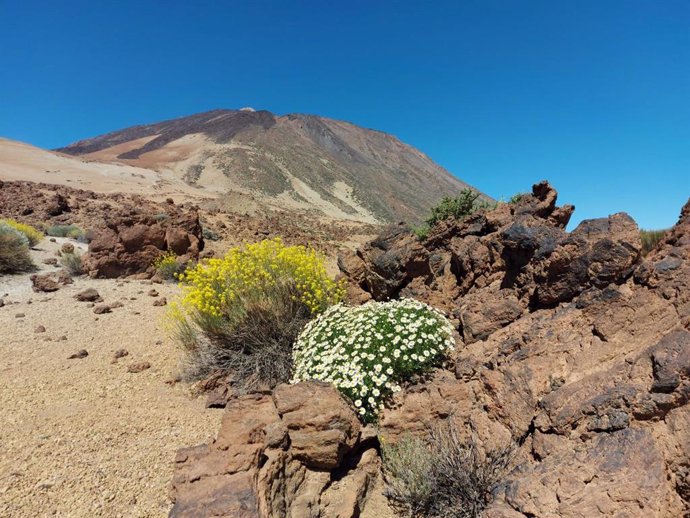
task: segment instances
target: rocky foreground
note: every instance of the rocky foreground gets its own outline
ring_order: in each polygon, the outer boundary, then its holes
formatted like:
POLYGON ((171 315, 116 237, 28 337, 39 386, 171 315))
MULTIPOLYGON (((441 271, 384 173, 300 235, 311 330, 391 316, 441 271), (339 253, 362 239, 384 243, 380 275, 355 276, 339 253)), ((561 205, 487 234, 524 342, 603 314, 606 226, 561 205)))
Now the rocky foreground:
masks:
POLYGON ((690 517, 690 201, 684 208, 679 221, 653 253, 642 258, 639 229, 625 213, 583 222, 571 233, 564 231, 574 207, 556 207, 556 192, 544 182, 516 204, 502 204, 495 210, 437 226, 425 242, 419 242, 403 227, 394 228, 340 262, 354 301, 412 296, 447 311, 460 333, 452 369, 438 370, 428 382, 407 387, 383 414, 378 427, 362 426, 348 405, 331 386, 315 383, 279 386, 274 392, 248 395, 229 401, 216 441, 178 451, 173 482, 171 516, 294 517, 393 517, 382 494, 384 485, 380 456, 380 439, 393 442, 406 433, 420 433, 444 420, 455 420, 458 430, 476 433, 483 449, 513 443, 518 450, 513 469, 495 491, 494 500, 482 516, 495 518, 632 516, 659 517, 690 517))

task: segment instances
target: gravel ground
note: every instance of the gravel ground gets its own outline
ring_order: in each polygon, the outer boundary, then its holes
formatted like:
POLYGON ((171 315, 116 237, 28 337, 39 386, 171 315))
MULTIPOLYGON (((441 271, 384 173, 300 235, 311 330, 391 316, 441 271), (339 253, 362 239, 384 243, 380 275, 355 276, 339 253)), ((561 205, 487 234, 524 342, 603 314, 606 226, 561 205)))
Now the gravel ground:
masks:
MULTIPOLYGON (((205 409, 203 400, 190 397, 188 384, 168 384, 174 378, 180 353, 164 333, 160 322, 166 308, 152 306, 155 299, 147 294, 153 288, 170 300, 178 289, 173 285, 151 285, 141 281, 94 280, 83 277, 53 293, 33 293, 28 275, 0 277, 0 294, 6 304, 0 310, 0 405, 3 414, 0 423, 0 517, 70 516, 119 516, 126 517, 165 516, 171 505, 168 494, 176 448, 208 441, 218 431, 222 410, 205 409), (121 301, 124 306, 96 316, 88 303, 75 301, 74 294, 89 287, 95 288, 107 303, 121 301), (129 364, 149 361, 151 368, 135 374, 127 371, 129 364), (125 348, 130 354, 112 363, 114 351, 125 348), (82 348, 89 351, 84 359, 67 359, 82 348), (46 328, 45 332, 37 332, 38 325, 46 328)), ((62 240, 52 243, 45 239, 40 245, 43 250, 33 252, 37 264, 54 255, 62 240)), ((58 269, 41 264, 43 270, 58 269)))

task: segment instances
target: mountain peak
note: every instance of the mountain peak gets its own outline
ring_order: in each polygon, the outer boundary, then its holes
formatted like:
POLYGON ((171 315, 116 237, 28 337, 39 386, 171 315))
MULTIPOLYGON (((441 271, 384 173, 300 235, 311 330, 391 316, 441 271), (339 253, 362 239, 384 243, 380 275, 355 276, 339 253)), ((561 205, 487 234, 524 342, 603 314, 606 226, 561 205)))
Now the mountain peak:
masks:
POLYGON ((56 151, 95 160, 116 161, 139 167, 172 171, 188 183, 220 194, 231 192, 262 197, 267 201, 290 206, 295 205, 348 219, 358 219, 370 222, 419 221, 441 197, 455 194, 468 185, 454 177, 416 149, 383 132, 362 128, 351 123, 313 115, 293 114, 278 116, 270 112, 246 107, 241 109, 217 109, 155 123, 135 126, 77 142, 56 151))

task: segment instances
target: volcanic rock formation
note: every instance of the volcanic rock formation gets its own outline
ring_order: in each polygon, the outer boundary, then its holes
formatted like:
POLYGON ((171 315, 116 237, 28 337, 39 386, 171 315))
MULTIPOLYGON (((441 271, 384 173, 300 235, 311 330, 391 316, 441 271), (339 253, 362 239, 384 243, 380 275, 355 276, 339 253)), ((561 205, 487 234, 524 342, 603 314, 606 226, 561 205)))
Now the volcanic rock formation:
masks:
POLYGON ((406 387, 382 414, 377 432, 359 424, 346 403, 332 387, 314 382, 279 387, 271 394, 250 395, 231 401, 216 442, 179 452, 174 483, 172 516, 270 516, 351 517, 371 515, 372 506, 381 506, 382 471, 378 450, 379 437, 394 444, 405 433, 422 434, 430 427, 451 419, 463 437, 474 433, 483 449, 512 443, 517 451, 513 469, 494 491, 493 501, 481 516, 494 518, 642 516, 649 517, 690 517, 690 201, 684 208, 678 223, 652 253, 642 258, 638 227, 625 213, 583 222, 569 234, 564 230, 573 207, 556 207, 556 192, 544 182, 519 202, 436 226, 427 240, 419 242, 404 227, 395 227, 339 264, 350 282, 350 295, 357 301, 405 296, 421 299, 450 313, 460 335, 451 369, 439 369, 428 381, 406 387))

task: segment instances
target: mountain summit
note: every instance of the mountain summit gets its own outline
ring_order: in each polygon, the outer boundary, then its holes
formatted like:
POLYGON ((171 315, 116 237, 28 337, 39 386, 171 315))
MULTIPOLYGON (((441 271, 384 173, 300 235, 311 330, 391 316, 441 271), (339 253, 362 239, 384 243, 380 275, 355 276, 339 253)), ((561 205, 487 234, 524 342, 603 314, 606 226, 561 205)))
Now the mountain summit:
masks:
POLYGON ((77 142, 55 151, 97 161, 118 162, 137 167, 169 172, 191 185, 219 194, 227 194, 229 199, 241 199, 242 193, 269 205, 290 209, 314 209, 331 217, 373 222, 387 222, 399 220, 416 221, 425 217, 429 209, 442 197, 455 194, 469 185, 457 179, 418 150, 383 132, 362 128, 350 123, 312 115, 293 114, 278 116, 264 110, 229 110, 221 109, 151 124, 136 126, 77 142))

